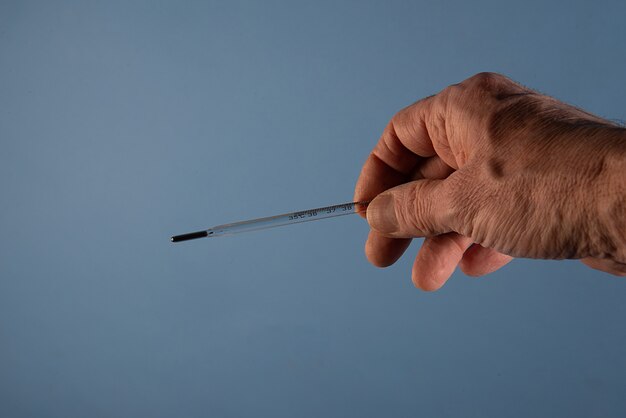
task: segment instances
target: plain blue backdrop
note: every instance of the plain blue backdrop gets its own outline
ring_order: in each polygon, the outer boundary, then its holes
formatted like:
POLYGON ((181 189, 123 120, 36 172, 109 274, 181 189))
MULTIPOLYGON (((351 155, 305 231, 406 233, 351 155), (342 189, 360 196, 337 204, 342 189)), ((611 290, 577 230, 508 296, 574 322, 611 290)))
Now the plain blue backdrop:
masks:
POLYGON ((438 293, 422 293, 413 288, 409 276, 417 241, 399 263, 383 271, 367 264, 363 251, 368 225, 355 216, 218 239, 171 245, 168 236, 217 224, 350 200, 360 168, 390 117, 400 108, 481 71, 499 71, 529 86, 610 119, 626 118, 625 2, 621 1, 457 1, 234 1, 212 2, 184 1, 0 1, 0 417, 510 417, 623 417, 626 413, 626 281, 588 269, 579 263, 518 260, 487 278, 471 279, 458 272, 438 293))

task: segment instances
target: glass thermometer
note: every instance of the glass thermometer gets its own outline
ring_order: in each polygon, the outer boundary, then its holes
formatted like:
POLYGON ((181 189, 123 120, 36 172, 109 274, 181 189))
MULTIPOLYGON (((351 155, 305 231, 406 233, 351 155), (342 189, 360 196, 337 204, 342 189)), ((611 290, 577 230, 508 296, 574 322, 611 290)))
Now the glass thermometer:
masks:
POLYGON ((252 231, 267 229, 287 225, 324 219, 357 213, 364 213, 369 202, 351 202, 341 204, 312 209, 243 221, 227 224, 215 226, 205 230, 178 235, 171 237, 171 242, 178 242, 207 237, 217 237, 252 231))

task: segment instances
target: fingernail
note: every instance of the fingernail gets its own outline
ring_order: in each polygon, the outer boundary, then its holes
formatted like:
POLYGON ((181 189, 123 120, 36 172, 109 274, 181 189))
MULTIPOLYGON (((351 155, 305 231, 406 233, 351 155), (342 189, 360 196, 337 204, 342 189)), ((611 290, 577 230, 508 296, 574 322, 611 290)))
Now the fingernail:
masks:
POLYGON ((374 199, 368 206, 367 211, 367 220, 371 228, 383 234, 390 234, 396 232, 397 228, 398 228, 393 196, 390 194, 382 194, 374 199))

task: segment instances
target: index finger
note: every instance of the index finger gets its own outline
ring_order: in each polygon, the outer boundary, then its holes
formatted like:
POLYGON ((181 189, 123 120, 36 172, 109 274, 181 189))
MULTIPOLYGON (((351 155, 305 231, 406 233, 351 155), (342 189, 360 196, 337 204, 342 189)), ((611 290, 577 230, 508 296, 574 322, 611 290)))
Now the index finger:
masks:
POLYGON ((426 158, 436 155, 426 124, 426 120, 432 109, 434 96, 430 96, 415 103, 397 113, 391 120, 383 132, 380 139, 370 154, 361 171, 355 188, 354 201, 369 201, 382 192, 388 189, 407 182, 420 163, 426 158))

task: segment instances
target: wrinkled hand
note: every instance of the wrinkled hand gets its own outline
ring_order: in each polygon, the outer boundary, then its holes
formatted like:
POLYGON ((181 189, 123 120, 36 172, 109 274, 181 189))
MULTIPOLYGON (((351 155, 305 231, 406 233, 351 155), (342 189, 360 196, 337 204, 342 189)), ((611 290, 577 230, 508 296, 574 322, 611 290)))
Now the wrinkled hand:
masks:
POLYGON ((553 259, 578 258, 591 267, 615 274, 626 275, 626 130, 610 122, 531 90, 501 75, 490 73, 481 73, 403 109, 393 117, 364 165, 355 189, 355 201, 373 200, 367 208, 367 219, 371 229, 366 245, 366 256, 375 266, 383 267, 393 264, 405 251, 413 237, 426 237, 414 263, 412 277, 414 285, 425 290, 435 290, 442 286, 458 265, 467 275, 478 276, 495 271, 515 257, 553 259))

